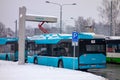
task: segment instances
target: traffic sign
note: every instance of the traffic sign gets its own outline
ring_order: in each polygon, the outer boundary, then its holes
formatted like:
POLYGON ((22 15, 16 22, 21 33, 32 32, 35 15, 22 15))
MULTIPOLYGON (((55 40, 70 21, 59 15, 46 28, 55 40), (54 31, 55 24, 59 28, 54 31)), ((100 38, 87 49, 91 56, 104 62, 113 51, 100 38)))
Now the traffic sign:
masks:
POLYGON ((74 31, 73 33, 72 31, 72 42, 78 42, 78 32, 74 31))
MULTIPOLYGON (((78 32, 74 31, 73 33, 72 31, 72 46, 74 46, 74 50, 73 48, 74 53, 72 54, 74 54, 73 57, 75 58, 76 51, 75 47, 76 48, 75 46, 78 46, 78 32)), ((75 65, 74 67, 75 63, 75 60, 73 60, 73 69, 75 69, 75 65)))

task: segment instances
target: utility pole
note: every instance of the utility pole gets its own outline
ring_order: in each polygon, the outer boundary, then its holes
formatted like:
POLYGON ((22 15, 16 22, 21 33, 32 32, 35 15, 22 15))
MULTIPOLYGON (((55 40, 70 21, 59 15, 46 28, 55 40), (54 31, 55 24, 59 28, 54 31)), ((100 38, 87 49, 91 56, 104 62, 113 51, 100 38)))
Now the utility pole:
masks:
POLYGON ((62 12, 63 6, 70 5, 76 5, 76 3, 68 4, 64 4, 56 3, 48 1, 45 2, 47 3, 54 4, 59 6, 60 8, 60 33, 62 33, 62 16, 63 16, 62 14, 63 10, 62 12))
POLYGON ((113 29, 112 18, 112 0, 111 1, 111 21, 110 32, 110 36, 113 36, 113 29))
POLYGON ((15 20, 15 36, 17 39, 17 20, 15 20))

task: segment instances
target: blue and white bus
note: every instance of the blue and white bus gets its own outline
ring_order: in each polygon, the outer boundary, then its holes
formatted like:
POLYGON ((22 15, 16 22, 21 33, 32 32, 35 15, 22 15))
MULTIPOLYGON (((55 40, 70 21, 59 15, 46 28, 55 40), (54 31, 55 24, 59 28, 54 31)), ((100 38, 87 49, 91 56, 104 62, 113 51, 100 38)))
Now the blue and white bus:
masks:
POLYGON ((18 39, 16 38, 0 38, 0 59, 3 60, 7 60, 14 61, 18 60, 18 39))
POLYGON ((64 68, 73 69, 74 66, 74 69, 82 69, 84 70, 96 68, 105 68, 106 66, 106 46, 104 37, 101 37, 97 36, 94 34, 79 33, 78 38, 79 38, 78 45, 77 47, 76 45, 75 56, 74 58, 73 56, 73 52, 74 54, 72 43, 72 34, 44 34, 31 37, 28 37, 28 63, 34 63, 36 64, 49 66, 60 67, 64 68))

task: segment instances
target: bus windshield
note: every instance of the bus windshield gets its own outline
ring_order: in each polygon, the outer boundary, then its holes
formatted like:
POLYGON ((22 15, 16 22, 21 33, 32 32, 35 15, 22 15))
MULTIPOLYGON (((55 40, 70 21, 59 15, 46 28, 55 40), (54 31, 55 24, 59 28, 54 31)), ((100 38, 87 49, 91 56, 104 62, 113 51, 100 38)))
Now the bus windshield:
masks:
POLYGON ((101 53, 105 53, 106 51, 105 41, 101 40, 94 40, 94 42, 90 42, 93 40, 80 40, 79 43, 80 48, 79 46, 79 52, 82 53, 99 53, 97 52, 101 53))

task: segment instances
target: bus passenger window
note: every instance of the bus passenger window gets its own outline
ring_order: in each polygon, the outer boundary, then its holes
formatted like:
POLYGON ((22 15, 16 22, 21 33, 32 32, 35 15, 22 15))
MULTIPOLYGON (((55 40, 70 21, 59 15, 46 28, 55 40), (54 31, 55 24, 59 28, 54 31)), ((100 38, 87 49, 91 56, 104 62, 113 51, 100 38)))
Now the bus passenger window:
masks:
POLYGON ((118 44, 118 49, 120 49, 120 44, 118 44))
POLYGON ((13 45, 11 45, 11 50, 14 51, 15 50, 15 46, 13 45))
POLYGON ((66 52, 65 48, 60 48, 60 52, 62 56, 63 54, 65 57, 66 52))
POLYGON ((47 51, 47 46, 46 45, 42 45, 41 49, 40 50, 41 55, 46 56, 48 54, 47 51))
POLYGON ((69 53, 69 49, 70 48, 66 47, 65 46, 66 56, 70 56, 69 53))
POLYGON ((53 48, 53 56, 60 56, 59 51, 59 46, 55 46, 57 47, 53 48))

